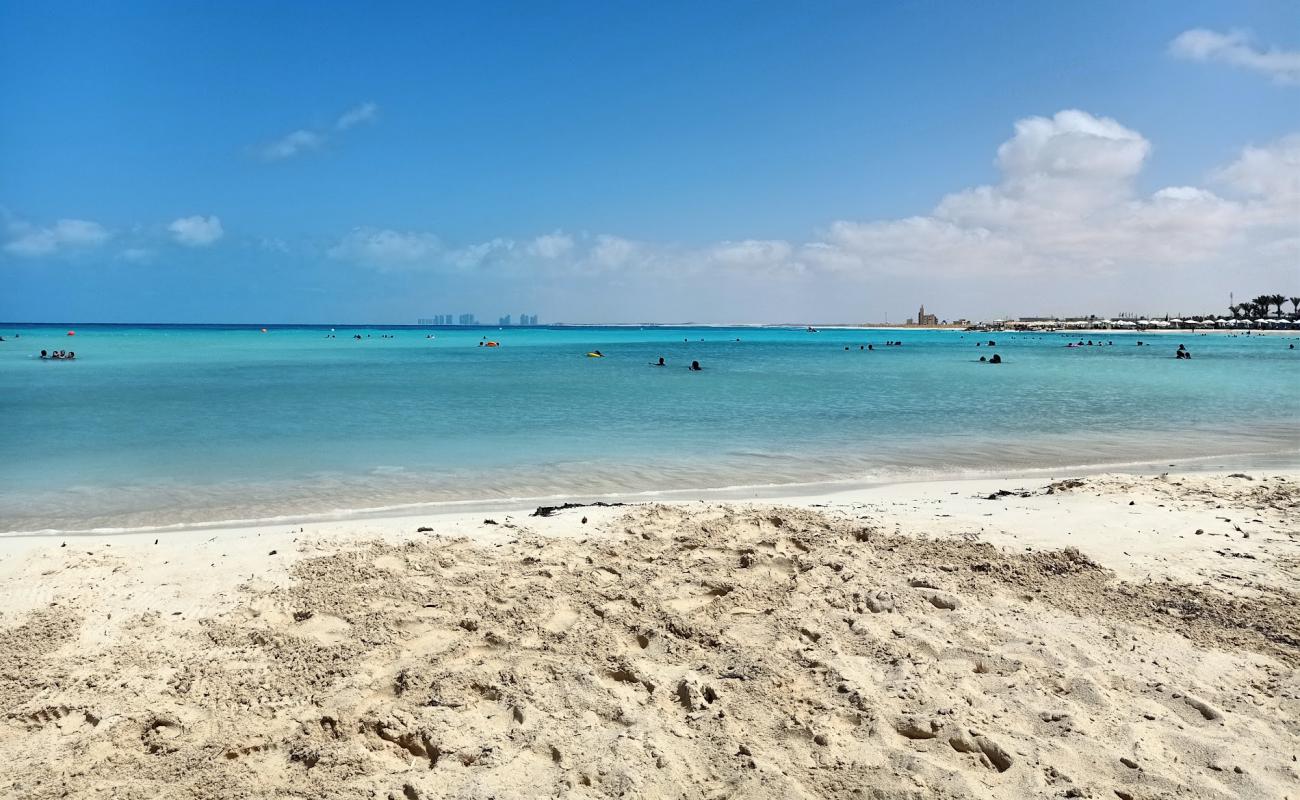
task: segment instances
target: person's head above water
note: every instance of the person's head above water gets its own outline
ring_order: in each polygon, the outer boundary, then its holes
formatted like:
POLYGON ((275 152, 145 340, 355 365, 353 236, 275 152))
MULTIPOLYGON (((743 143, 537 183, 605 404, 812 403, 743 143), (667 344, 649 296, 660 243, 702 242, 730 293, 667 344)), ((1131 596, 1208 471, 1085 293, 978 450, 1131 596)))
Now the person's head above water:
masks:
POLYGON ((692 361, 691 366, 688 368, 692 371, 701 371, 702 369, 698 361, 692 361))
POLYGON ((661 366, 665 365, 665 361, 664 357, 660 356, 657 361, 657 365, 661 366))

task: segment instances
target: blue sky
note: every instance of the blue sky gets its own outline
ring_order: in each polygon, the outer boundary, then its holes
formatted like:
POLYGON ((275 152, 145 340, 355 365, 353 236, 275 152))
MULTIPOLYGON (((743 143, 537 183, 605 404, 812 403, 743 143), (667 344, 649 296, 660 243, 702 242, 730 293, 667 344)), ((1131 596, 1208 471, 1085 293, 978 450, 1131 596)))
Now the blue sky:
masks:
POLYGON ((1289 2, 889 3, 603 3, 579 4, 37 3, 0 0, 0 320, 407 322, 432 313, 474 311, 483 319, 529 310, 549 321, 856 321, 900 318, 924 301, 943 316, 1218 309, 1228 292, 1300 294, 1300 16, 1289 2))

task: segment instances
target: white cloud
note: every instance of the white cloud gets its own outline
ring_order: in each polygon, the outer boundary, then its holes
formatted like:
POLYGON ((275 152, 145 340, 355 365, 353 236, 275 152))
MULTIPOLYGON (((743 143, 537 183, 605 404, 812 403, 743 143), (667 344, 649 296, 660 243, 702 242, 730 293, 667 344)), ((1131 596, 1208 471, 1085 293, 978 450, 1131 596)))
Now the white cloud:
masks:
POLYGON ((720 297, 819 297, 823 303, 844 303, 870 285, 994 286, 1007 276, 1113 294, 1121 286, 1196 283, 1227 274, 1239 279, 1295 274, 1300 235, 1300 133, 1266 145, 1245 147, 1237 159, 1212 173, 1210 186, 1178 185, 1143 194, 1136 185, 1153 147, 1146 138, 1115 120, 1069 109, 1051 116, 1023 118, 996 154, 997 182, 958 190, 940 198, 929 213, 904 218, 834 221, 809 242, 753 238, 687 247, 633 240, 610 234, 567 234, 559 230, 520 242, 503 238, 447 249, 433 233, 356 230, 331 250, 330 255, 381 269, 484 270, 565 287, 578 280, 601 280, 629 287, 629 295, 673 285, 709 289, 720 297), (773 279, 790 279, 785 289, 773 290, 773 279))
POLYGON ((784 240, 757 240, 751 239, 741 241, 724 241, 705 249, 702 261, 704 265, 712 265, 748 274, 769 273, 799 273, 805 269, 805 264, 794 258, 794 247, 784 240))
POLYGON ((1271 228, 1288 214, 1286 194, 1295 190, 1296 141, 1288 139, 1267 148, 1247 148, 1241 159, 1217 173, 1223 181, 1260 196, 1245 202, 1224 198, 1202 187, 1169 187, 1142 198, 1133 184, 1151 149, 1144 137, 1113 120, 1073 110, 1017 122, 1014 136, 999 148, 997 164, 1003 176, 998 184, 959 191, 944 197, 930 215, 897 220, 833 222, 822 241, 803 247, 797 256, 820 268, 859 274, 935 275, 1088 274, 1187 266, 1227 257, 1228 252, 1260 247, 1279 234, 1271 228))
POLYGON ((205 217, 200 215, 195 215, 174 220, 168 227, 175 241, 180 244, 191 247, 199 247, 208 246, 214 243, 222 237, 224 233, 220 219, 214 215, 205 217))
POLYGON ((103 226, 96 222, 76 219, 61 219, 49 226, 42 227, 10 219, 7 224, 9 239, 4 246, 5 251, 14 255, 26 257, 39 257, 52 255, 71 250, 88 249, 101 245, 111 237, 111 233, 103 226))
POLYGON ((536 237, 529 246, 529 253, 538 257, 552 260, 568 255, 574 248, 574 239, 569 235, 558 230, 552 233, 536 237))
POLYGON ((590 248, 589 259, 595 266, 606 269, 614 269, 623 267, 634 261, 638 256, 643 254, 644 246, 630 240, 606 234, 596 236, 594 245, 590 248))
POLYGON ((1238 160, 1214 173, 1215 179, 1232 189, 1243 194, 1281 203, 1300 201, 1300 133, 1290 135, 1264 147, 1246 146, 1238 160))
POLYGON ((306 151, 318 149, 325 141, 325 137, 315 132, 307 130, 296 130, 277 140, 267 144, 261 150, 262 157, 267 160, 279 160, 292 157, 306 151))
POLYGON ((377 118, 378 106, 372 102, 365 102, 345 111, 336 121, 334 127, 338 130, 343 131, 362 123, 371 122, 377 118))
POLYGON ((327 251, 328 257, 382 270, 409 269, 436 266, 445 250, 436 234, 422 232, 406 232, 387 229, 358 228, 349 233, 346 237, 327 251))
POLYGON ((516 249, 516 245, 513 240, 505 238, 496 238, 486 242, 470 245, 447 253, 444 262, 456 268, 463 270, 470 270, 502 264, 506 262, 516 249))
POLYGON ((362 124, 376 121, 379 109, 375 103, 365 102, 346 110, 331 125, 299 129, 257 148, 256 153, 266 161, 275 161, 291 158, 304 153, 321 149, 333 138, 331 133, 341 133, 362 124))
POLYGON ((1170 43, 1168 51, 1176 57, 1203 62, 1216 61, 1253 70, 1271 76, 1278 84, 1300 84, 1300 51, 1272 48, 1265 50, 1255 45, 1247 33, 1240 31, 1221 33, 1205 29, 1192 29, 1181 34, 1170 43))

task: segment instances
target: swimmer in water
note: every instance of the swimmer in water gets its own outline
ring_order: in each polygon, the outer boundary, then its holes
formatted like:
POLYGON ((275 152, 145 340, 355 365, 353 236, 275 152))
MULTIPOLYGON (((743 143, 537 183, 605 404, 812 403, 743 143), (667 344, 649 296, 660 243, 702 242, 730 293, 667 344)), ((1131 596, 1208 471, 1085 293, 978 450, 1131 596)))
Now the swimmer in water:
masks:
POLYGON ((693 361, 688 369, 691 371, 702 371, 702 367, 700 365, 698 361, 693 361))
POLYGON ((651 366, 661 367, 666 366, 666 363, 664 357, 660 356, 656 363, 652 363, 651 366))

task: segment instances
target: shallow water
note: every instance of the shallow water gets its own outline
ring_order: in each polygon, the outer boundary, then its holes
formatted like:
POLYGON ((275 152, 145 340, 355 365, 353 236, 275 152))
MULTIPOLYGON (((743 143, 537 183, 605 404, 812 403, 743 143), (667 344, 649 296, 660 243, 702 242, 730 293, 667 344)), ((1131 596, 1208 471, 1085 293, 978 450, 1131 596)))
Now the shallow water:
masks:
POLYGON ((1300 350, 1286 349, 1298 339, 1273 336, 1111 333, 1081 337, 1115 344, 1066 349, 1080 334, 980 334, 940 331, 683 328, 437 329, 336 327, 311 327, 77 326, 74 338, 61 327, 0 326, 0 531, 105 529, 254 519, 456 500, 580 495, 829 481, 868 481, 1213 457, 1295 464, 1300 447, 1300 350), (38 351, 75 348, 76 362, 40 362, 38 351), (1194 352, 1190 362, 1171 357, 1180 341, 1194 352), (999 352, 1007 363, 992 367, 977 360, 999 352), (483 337, 501 340, 500 348, 478 347, 483 337), (700 360, 704 372, 687 371, 690 360, 700 360), (669 367, 648 366, 662 355, 669 367))

